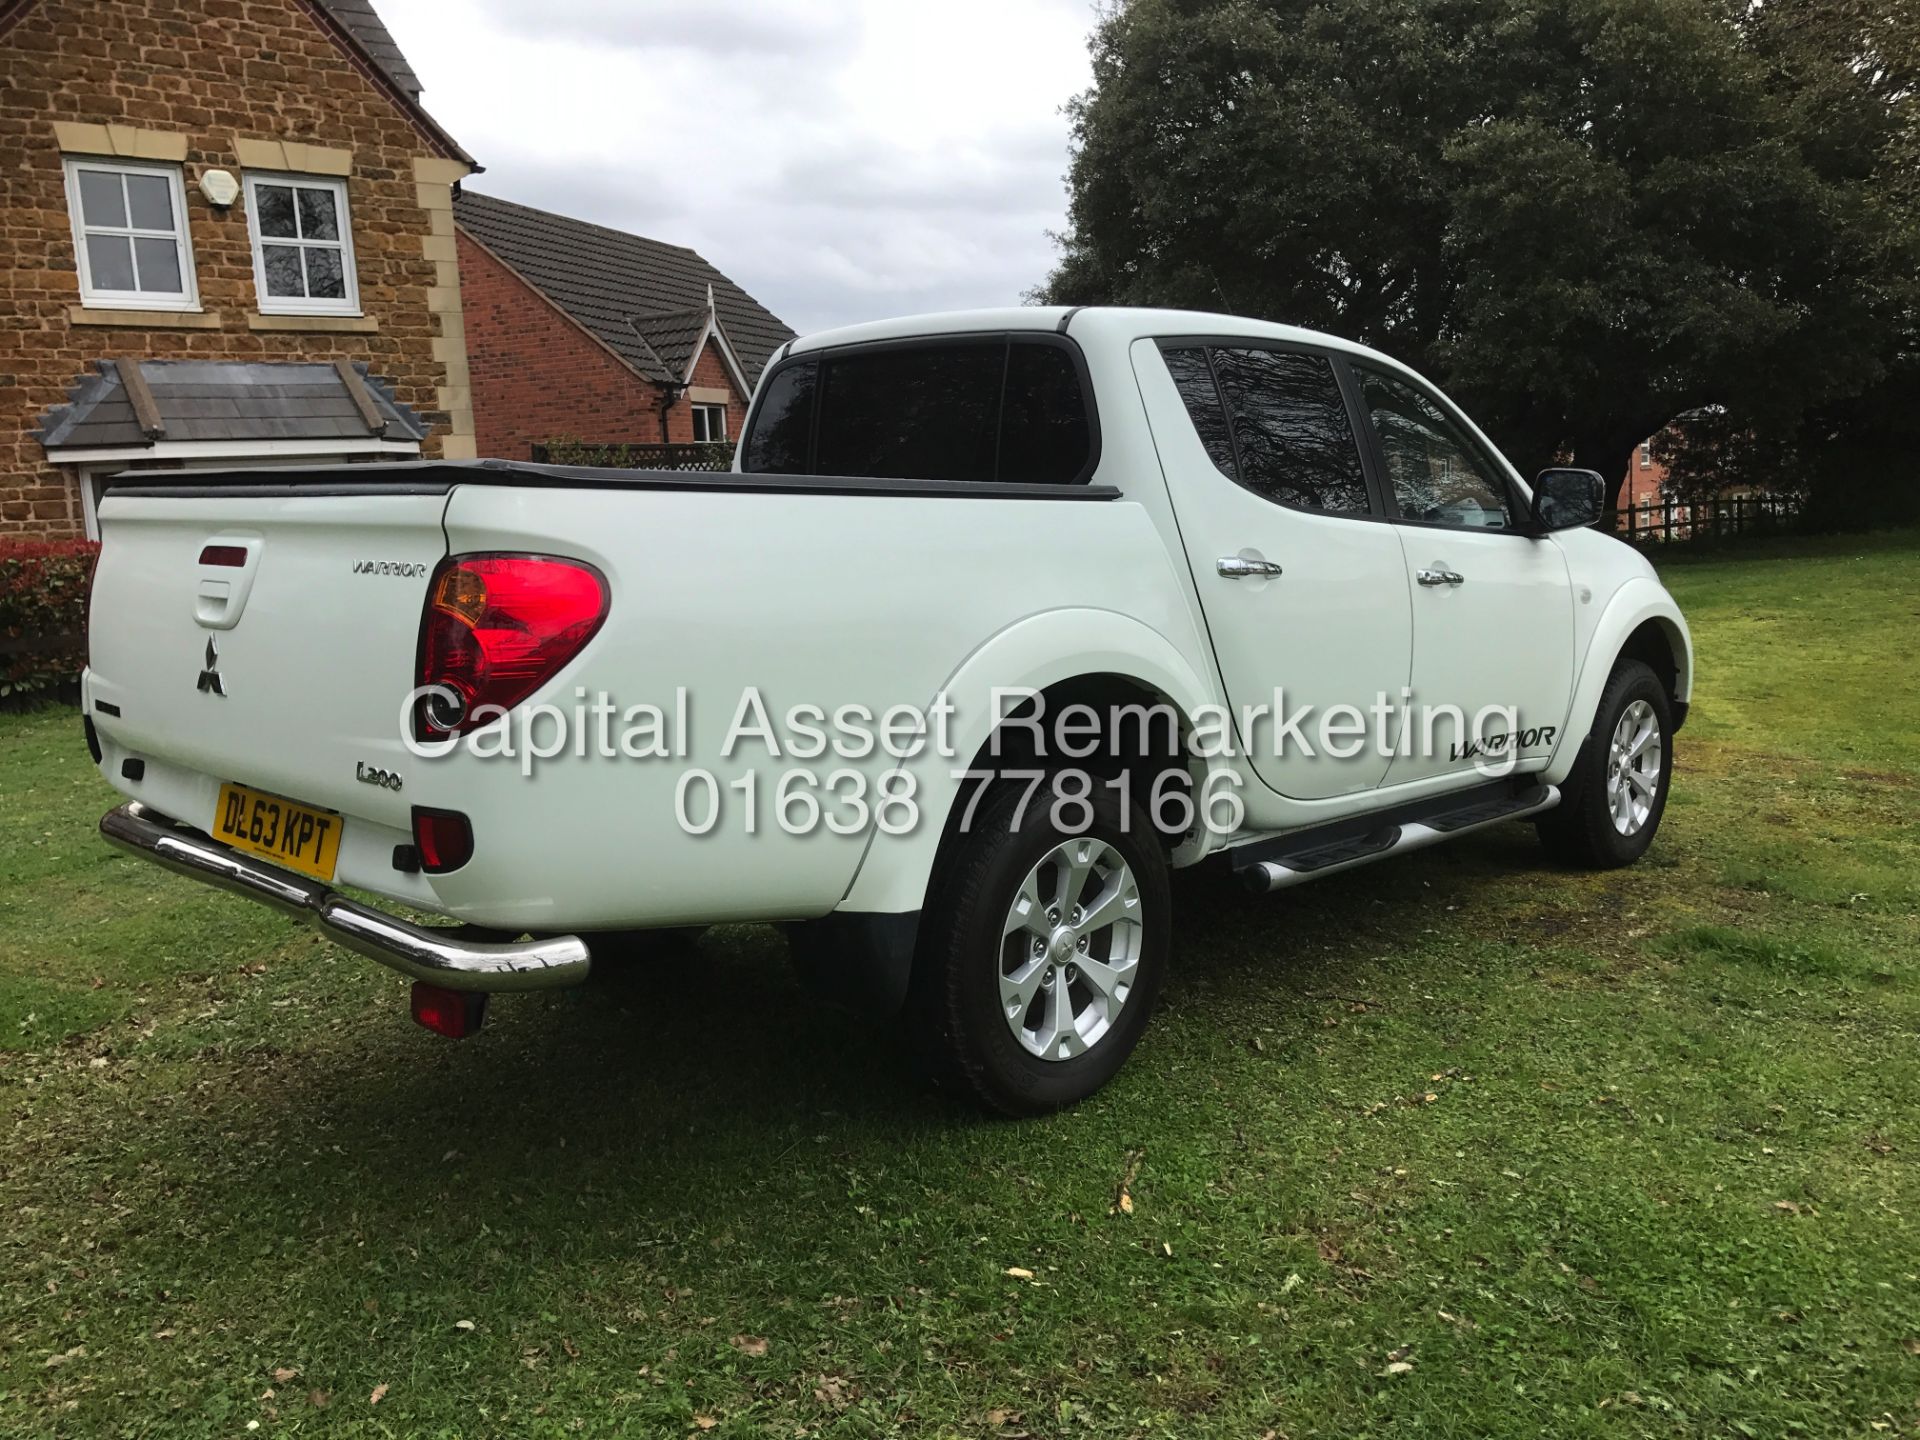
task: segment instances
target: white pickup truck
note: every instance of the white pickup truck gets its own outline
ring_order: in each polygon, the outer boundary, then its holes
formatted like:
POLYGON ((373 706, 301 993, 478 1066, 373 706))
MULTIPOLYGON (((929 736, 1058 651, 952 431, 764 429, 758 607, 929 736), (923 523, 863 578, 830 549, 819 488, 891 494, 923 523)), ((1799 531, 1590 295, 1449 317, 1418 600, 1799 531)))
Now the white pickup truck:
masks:
POLYGON ((275 906, 414 979, 414 1017, 455 1037, 478 1027, 487 995, 583 981, 600 934, 743 921, 781 922, 810 981, 899 1018, 934 1076, 993 1109, 1024 1114, 1072 1103, 1107 1081, 1141 1037, 1172 948, 1168 871, 1216 856, 1258 889, 1279 889, 1510 819, 1531 819, 1554 857, 1596 867, 1634 861, 1658 828, 1694 672, 1688 627, 1647 562, 1593 524, 1604 504, 1598 475, 1548 470, 1530 487, 1438 390, 1390 358, 1323 334, 1226 316, 1149 310, 1017 308, 869 324, 791 342, 766 369, 731 474, 606 471, 492 461, 126 477, 104 499, 84 698, 90 749, 126 803, 103 818, 106 839, 162 865, 275 906), (416 923, 337 887, 457 921, 416 923))

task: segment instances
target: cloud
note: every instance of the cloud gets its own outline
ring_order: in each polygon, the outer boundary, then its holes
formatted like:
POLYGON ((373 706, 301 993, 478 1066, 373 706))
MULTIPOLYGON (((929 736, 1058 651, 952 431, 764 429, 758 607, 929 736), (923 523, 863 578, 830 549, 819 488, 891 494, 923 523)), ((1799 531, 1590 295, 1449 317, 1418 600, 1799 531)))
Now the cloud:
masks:
POLYGON ((696 249, 798 329, 807 330, 913 311, 1016 303, 1054 264, 1048 232, 1064 226, 1067 123, 1061 106, 1090 79, 1084 38, 1094 19, 1087 0, 985 0, 941 5, 883 0, 728 0, 688 7, 598 0, 377 0, 380 11, 423 79, 427 107, 488 167, 475 189, 696 249))
POLYGON ((707 0, 691 5, 660 0, 550 0, 531 6, 522 0, 479 0, 478 9, 505 32, 546 39, 561 39, 595 46, 643 50, 684 49, 707 52, 723 58, 750 52, 798 57, 845 51, 857 43, 862 24, 861 12, 851 6, 814 4, 804 0, 707 0))

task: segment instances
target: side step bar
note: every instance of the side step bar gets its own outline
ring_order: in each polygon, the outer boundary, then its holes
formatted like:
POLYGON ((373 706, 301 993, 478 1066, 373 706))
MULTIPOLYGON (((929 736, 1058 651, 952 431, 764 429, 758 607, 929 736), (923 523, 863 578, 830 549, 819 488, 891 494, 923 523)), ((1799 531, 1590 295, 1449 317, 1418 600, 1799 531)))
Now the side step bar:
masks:
POLYGON ((450 931, 414 925, 344 897, 323 883, 268 865, 133 801, 107 813, 99 824, 102 836, 115 845, 170 870, 238 894, 313 925, 330 940, 415 979, 459 991, 510 992, 570 985, 586 980, 591 962, 586 942, 574 935, 507 943, 477 942, 450 931))
POLYGON ((1505 821, 1527 818, 1558 806, 1561 796, 1557 786, 1541 786, 1507 797, 1388 826, 1363 837, 1335 842, 1252 862, 1237 870, 1247 887, 1259 893, 1283 889, 1363 865, 1385 856, 1409 853, 1505 821))

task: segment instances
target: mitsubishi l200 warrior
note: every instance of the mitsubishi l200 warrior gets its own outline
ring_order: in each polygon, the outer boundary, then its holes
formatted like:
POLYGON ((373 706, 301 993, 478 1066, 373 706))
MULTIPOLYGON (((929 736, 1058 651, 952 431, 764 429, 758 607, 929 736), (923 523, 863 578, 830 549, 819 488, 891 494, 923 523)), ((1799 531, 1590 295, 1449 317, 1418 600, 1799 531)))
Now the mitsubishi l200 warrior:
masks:
POLYGON ((128 801, 102 819, 105 838, 164 866, 276 907, 414 980, 414 1016, 445 1035, 474 1029, 488 996, 585 980, 601 934, 729 922, 781 923, 804 977, 892 1018, 937 1079, 996 1111, 1031 1114, 1078 1101, 1110 1079, 1143 1035, 1173 943, 1168 872, 1210 858, 1275 891, 1509 820, 1531 820, 1551 856, 1588 867, 1632 863, 1657 832, 1694 677, 1688 627, 1645 559, 1593 525, 1605 505, 1599 475, 1557 468, 1528 483, 1440 391, 1391 358, 1327 335, 1221 315, 1148 310, 1016 308, 868 324, 790 342, 766 368, 729 474, 601 470, 500 461, 127 475, 105 494, 83 698, 93 758, 128 801), (422 924, 344 893, 346 886, 456 923, 422 924))

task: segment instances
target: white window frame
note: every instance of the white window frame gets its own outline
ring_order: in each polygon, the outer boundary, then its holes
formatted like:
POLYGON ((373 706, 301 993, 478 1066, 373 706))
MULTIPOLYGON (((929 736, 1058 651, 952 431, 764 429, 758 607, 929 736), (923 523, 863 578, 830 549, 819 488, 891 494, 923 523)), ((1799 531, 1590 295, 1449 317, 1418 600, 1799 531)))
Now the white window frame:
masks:
POLYGON ((701 412, 718 412, 718 435, 710 434, 706 442, 696 439, 694 443, 725 443, 729 440, 727 406, 721 403, 709 402, 694 402, 692 408, 696 431, 698 427, 698 419, 701 412))
POLYGON ((75 246, 76 269, 82 305, 90 308, 168 311, 198 311, 200 307, 181 167, 67 156, 64 163, 65 185, 75 246), (181 294, 103 289, 93 285, 86 237, 89 233, 128 236, 130 249, 132 238, 169 238, 175 242, 183 288, 181 294), (130 174, 157 176, 167 181, 177 228, 171 233, 132 226, 130 211, 125 226, 88 225, 83 216, 79 177, 84 171, 122 176, 130 174))
POLYGON ((1643 442, 1639 448, 1639 469, 1652 469, 1652 443, 1650 439, 1643 442))
POLYGON ((245 199, 258 309, 263 314, 359 317, 361 313, 346 180, 339 178, 291 173, 248 171, 245 176, 245 199), (257 186, 264 184, 328 190, 333 193, 340 237, 338 242, 264 236, 258 226, 257 186), (269 294, 263 248, 270 243, 307 248, 336 248, 340 251, 345 295, 340 299, 276 296, 269 294))

